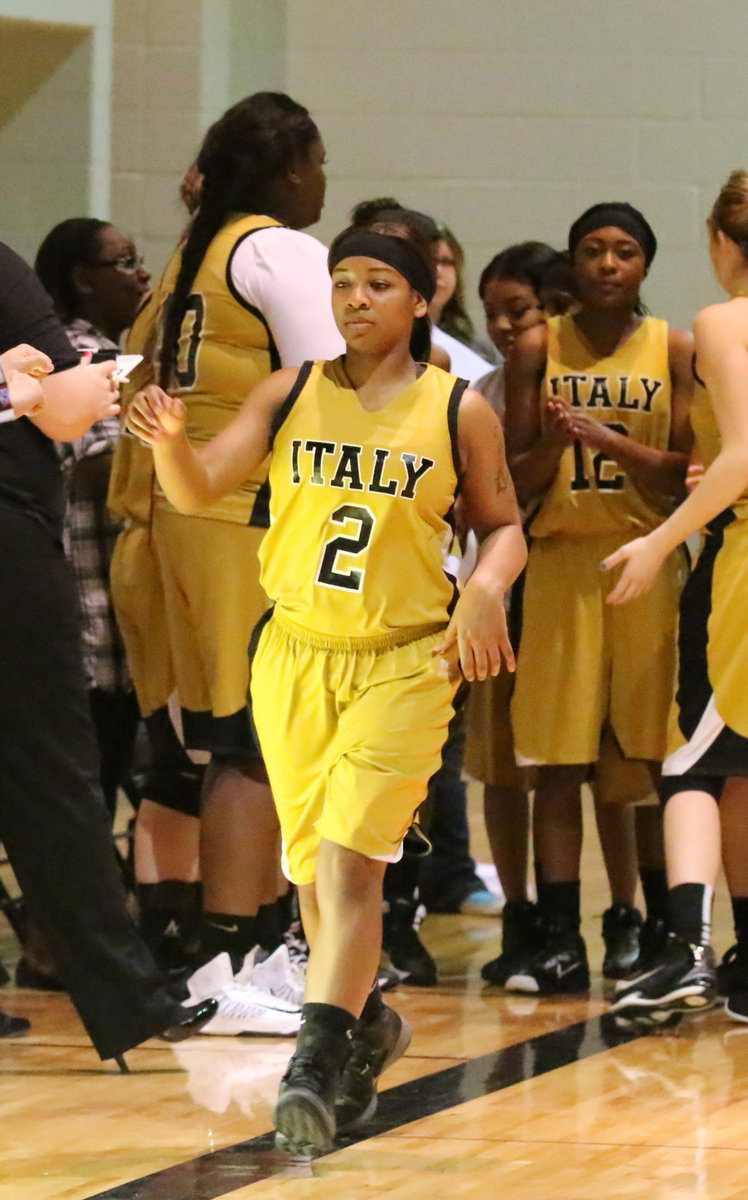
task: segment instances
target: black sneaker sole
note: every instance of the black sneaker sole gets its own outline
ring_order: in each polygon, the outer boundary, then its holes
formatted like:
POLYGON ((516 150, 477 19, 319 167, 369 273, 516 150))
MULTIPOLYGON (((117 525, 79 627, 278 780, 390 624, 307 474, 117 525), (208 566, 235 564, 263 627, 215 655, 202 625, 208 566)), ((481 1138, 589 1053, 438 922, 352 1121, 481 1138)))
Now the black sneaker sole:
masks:
POLYGON ((719 999, 714 985, 702 985, 691 984, 676 988, 662 996, 655 998, 647 998, 640 995, 623 996, 612 1004, 610 1009, 610 1013, 633 1014, 640 1012, 670 1012, 691 1013, 708 1010, 716 1006, 719 999))
POLYGON ((307 1156, 327 1151, 332 1148, 336 1131, 335 1119, 330 1109, 316 1093, 304 1088, 289 1088, 279 1098, 274 1110, 273 1118, 276 1131, 275 1142, 276 1148, 292 1153, 307 1156))

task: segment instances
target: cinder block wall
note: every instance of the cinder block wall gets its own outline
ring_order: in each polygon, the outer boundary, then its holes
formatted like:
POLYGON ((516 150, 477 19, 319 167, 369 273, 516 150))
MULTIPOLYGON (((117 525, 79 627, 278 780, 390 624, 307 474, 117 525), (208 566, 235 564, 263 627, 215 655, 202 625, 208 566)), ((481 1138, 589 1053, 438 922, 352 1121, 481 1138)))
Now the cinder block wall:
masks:
MULTIPOLYGON (((208 123, 228 103, 262 86, 285 89, 312 109, 329 149, 328 204, 318 231, 325 239, 342 227, 351 204, 367 196, 390 193, 447 221, 465 244, 473 309, 478 312, 474 291, 480 269, 493 253, 511 241, 537 236, 562 246, 571 220, 588 204, 607 198, 627 199, 645 210, 662 246, 644 293, 652 310, 682 324, 719 293, 711 278, 703 223, 712 198, 731 167, 748 164, 748 0, 375 0, 114 0, 112 97, 112 219, 136 236, 154 271, 160 270, 184 220, 176 189, 208 123)), ((3 228, 9 240, 35 245, 50 223, 85 207, 87 136, 68 138, 69 130, 85 127, 85 103, 76 81, 90 69, 84 46, 0 136, 5 155, 3 228), (59 155, 54 192, 34 182, 41 158, 59 155)), ((18 12, 17 0, 0 0, 0 16, 18 12)))
POLYGON ((199 144, 202 133, 202 0, 117 0, 114 7, 112 107, 112 221, 125 231, 133 234, 152 271, 161 270, 186 218, 178 197, 178 185, 199 144))
POLYGON ((661 246, 644 294, 653 311, 687 325, 698 308, 718 295, 709 270, 703 222, 714 194, 732 166, 748 165, 748 4, 741 0, 475 0, 287 0, 287 87, 313 110, 328 144, 330 189, 321 231, 326 236, 340 227, 351 204, 368 195, 391 193, 448 221, 467 250, 471 292, 483 264, 508 242, 535 237, 562 246, 570 223, 587 205, 605 198, 625 199, 641 207, 656 230, 661 246))

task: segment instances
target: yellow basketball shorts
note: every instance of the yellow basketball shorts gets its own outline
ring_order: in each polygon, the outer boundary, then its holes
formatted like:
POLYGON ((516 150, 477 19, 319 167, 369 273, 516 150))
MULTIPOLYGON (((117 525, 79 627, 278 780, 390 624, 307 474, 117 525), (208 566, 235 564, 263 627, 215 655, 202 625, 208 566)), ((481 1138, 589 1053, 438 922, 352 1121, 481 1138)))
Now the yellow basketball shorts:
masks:
POLYGON ((249 663, 248 648, 252 630, 270 604, 260 586, 258 552, 264 529, 179 514, 157 507, 151 528, 134 524, 119 537, 112 565, 112 584, 115 605, 139 702, 145 716, 166 705, 175 688, 182 711, 186 747, 228 754, 257 753, 248 714, 249 663))
MULTIPOLYGON (((535 787, 537 772, 531 768, 521 768, 516 765, 510 708, 515 676, 503 671, 499 676, 471 684, 467 713, 468 723, 464 767, 466 773, 482 783, 498 787, 530 791, 535 787)), ((603 804, 626 805, 630 803, 657 802, 651 775, 644 762, 623 757, 611 732, 607 728, 603 733, 590 781, 596 799, 603 804)))
POLYGON ((466 773, 480 782, 494 786, 527 790, 531 785, 530 774, 516 765, 510 713, 511 698, 514 686, 514 675, 503 669, 498 676, 471 683, 467 704, 467 727, 465 752, 463 765, 466 773))
POLYGON ((679 551, 670 556, 650 593, 624 606, 613 607, 604 603, 620 572, 601 572, 598 563, 629 538, 617 534, 598 537, 537 539, 531 546, 523 598, 522 630, 512 708, 512 719, 517 760, 520 765, 582 764, 597 761, 602 728, 608 723, 625 758, 661 761, 665 754, 667 718, 674 687, 678 601, 686 570, 686 556, 679 551))
POLYGON ((403 838, 426 794, 429 779, 439 767, 458 681, 448 678, 445 662, 431 653, 441 630, 434 626, 400 631, 374 639, 328 639, 298 626, 276 608, 262 631, 252 663, 251 689, 255 721, 281 825, 284 871, 291 881, 302 886, 315 880, 318 847, 322 838, 373 859, 398 861, 403 838))

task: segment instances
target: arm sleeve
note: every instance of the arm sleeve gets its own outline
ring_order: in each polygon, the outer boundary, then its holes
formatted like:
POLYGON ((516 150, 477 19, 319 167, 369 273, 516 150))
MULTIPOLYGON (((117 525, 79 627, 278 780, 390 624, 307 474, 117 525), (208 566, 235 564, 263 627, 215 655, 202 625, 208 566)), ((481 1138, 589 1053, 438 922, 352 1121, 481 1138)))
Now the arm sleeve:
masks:
POLYGON ((76 366, 80 360, 55 313, 50 299, 28 264, 6 245, 0 242, 0 354, 23 341, 49 355, 58 370, 76 366))
POLYGON ((332 316, 330 277, 327 268, 327 250, 318 240, 302 232, 281 227, 270 227, 251 234, 240 243, 231 261, 231 282, 245 302, 258 310, 266 320, 278 350, 283 367, 300 367, 305 360, 332 359, 344 352, 345 345, 332 316))

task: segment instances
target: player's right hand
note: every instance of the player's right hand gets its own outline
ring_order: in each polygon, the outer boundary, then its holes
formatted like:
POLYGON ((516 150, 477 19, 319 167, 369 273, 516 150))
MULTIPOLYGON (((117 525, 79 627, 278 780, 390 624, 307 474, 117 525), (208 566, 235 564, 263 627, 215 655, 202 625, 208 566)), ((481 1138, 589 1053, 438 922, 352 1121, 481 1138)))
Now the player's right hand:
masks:
POLYGON ((43 352, 26 343, 21 343, 0 355, 0 363, 7 378, 10 371, 18 371, 36 378, 50 374, 54 368, 52 360, 43 352))
POLYGON ((543 433, 546 439, 557 443, 570 444, 574 439, 574 434, 571 423, 572 415, 571 409, 564 401, 554 397, 546 402, 543 433))
POLYGON ((178 398, 170 396, 155 384, 151 384, 135 394, 127 409, 125 423, 128 430, 146 444, 152 445, 169 440, 179 434, 183 429, 186 417, 186 409, 184 403, 178 398))

